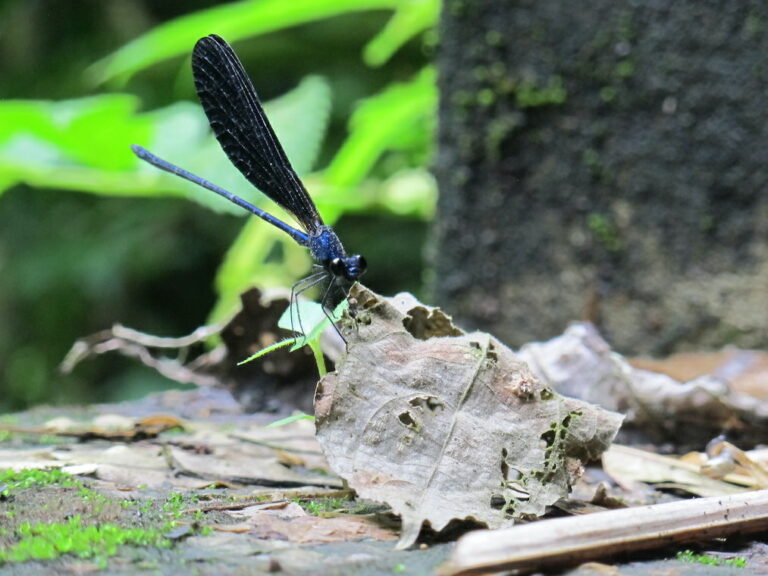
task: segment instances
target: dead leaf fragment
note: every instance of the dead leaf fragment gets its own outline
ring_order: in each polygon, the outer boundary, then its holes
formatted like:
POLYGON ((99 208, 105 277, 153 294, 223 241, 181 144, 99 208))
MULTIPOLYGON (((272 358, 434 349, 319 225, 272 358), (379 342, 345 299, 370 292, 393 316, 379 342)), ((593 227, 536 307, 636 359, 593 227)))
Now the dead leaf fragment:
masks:
POLYGON ((178 473, 202 479, 247 484, 270 486, 305 486, 310 485, 340 487, 341 483, 335 477, 308 471, 300 471, 289 468, 280 463, 272 450, 265 448, 235 445, 227 447, 217 447, 211 455, 201 455, 187 452, 173 447, 169 448, 172 465, 178 473))
POLYGON ((669 442, 692 449, 698 449, 713 437, 724 432, 743 445, 750 446, 763 442, 768 432, 768 403, 756 397, 732 390, 724 376, 728 370, 702 374, 688 381, 678 381, 667 375, 636 368, 625 358, 613 351, 592 324, 579 323, 572 325, 561 335, 548 341, 525 344, 519 354, 542 381, 562 394, 598 404, 626 415, 623 432, 633 431, 657 442, 669 442))
POLYGON ((635 482, 651 483, 681 490, 700 496, 713 496, 734 494, 745 492, 746 489, 728 482, 708 477, 701 472, 701 464, 677 458, 653 453, 631 447, 615 444, 602 455, 603 467, 606 473, 626 490, 631 491, 635 482))
POLYGON ((596 458, 611 444, 623 417, 583 402, 562 397, 540 382, 523 361, 492 336, 482 333, 465 334, 459 331, 441 311, 426 307, 407 294, 386 300, 357 285, 350 293, 362 306, 345 328, 348 345, 348 358, 318 385, 316 409, 318 439, 333 470, 344 478, 362 497, 387 503, 403 520, 399 549, 414 543, 425 520, 438 531, 454 519, 474 519, 494 528, 510 524, 514 518, 542 515, 550 504, 567 495, 571 484, 581 472, 581 462, 596 458))
POLYGON ((29 434, 52 434, 60 436, 73 437, 83 440, 103 439, 113 441, 136 441, 148 438, 153 438, 167 430, 184 428, 183 422, 175 416, 160 414, 137 419, 117 414, 100 414, 88 422, 80 422, 70 418, 62 417, 51 419, 40 428, 28 428, 14 427, 12 431, 29 434))

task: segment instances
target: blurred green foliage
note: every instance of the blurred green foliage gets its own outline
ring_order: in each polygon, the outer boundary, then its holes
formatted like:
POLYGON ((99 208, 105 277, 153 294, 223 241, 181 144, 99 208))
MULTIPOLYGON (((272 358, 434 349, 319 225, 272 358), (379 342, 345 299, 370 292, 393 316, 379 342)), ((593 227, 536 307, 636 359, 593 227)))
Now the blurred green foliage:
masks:
MULTIPOLYGON (((230 164, 212 136, 199 104, 180 100, 175 92, 191 93, 188 57, 197 38, 215 32, 234 44, 261 95, 283 94, 265 99, 266 110, 286 152, 309 189, 327 223, 336 224, 349 249, 366 254, 372 269, 366 278, 376 289, 418 289, 419 255, 413 244, 424 240, 424 224, 433 214, 436 187, 428 171, 437 102, 435 75, 424 52, 429 49, 439 8, 439 0, 251 0, 218 4, 185 14, 191 3, 164 2, 164 15, 156 16, 139 0, 103 9, 104 22, 94 23, 93 38, 99 38, 105 22, 136 30, 136 37, 88 67, 84 64, 82 46, 69 71, 77 78, 63 100, 6 99, 0 102, 0 196, 0 297, 0 408, 49 401, 78 400, 95 378, 103 390, 90 398, 121 397, 110 390, 151 385, 152 376, 131 363, 113 358, 65 379, 52 371, 74 338, 119 321, 145 331, 189 331, 201 322, 225 318, 236 308, 239 294, 250 285, 289 286, 309 269, 309 255, 279 230, 251 217, 238 233, 230 218, 246 216, 227 201, 138 161, 128 147, 135 143, 261 205, 269 205, 230 164), (200 217, 197 205, 232 216, 200 217), (97 196, 61 195, 62 191, 86 192, 97 196), (216 298, 210 293, 214 266, 216 298), (258 41, 258 56, 247 48, 258 41), (223 261, 216 263, 228 243, 223 261), (185 206, 178 199, 194 200, 185 206)), ((35 9, 19 0, 0 7, 0 32, 35 9)), ((7 47, 21 55, 18 45, 31 40, 9 30, 7 47)), ((33 73, 44 75, 47 62, 42 57, 33 73)), ((42 34, 47 23, 38 14, 38 27, 31 34, 42 34)), ((32 85, 19 67, 19 86, 32 85)), ((62 43, 73 41, 62 27, 62 43)), ((74 33, 78 16, 69 15, 74 33)), ((80 20, 97 18, 84 11, 80 20)), ((63 93, 52 85, 45 92, 63 93)))

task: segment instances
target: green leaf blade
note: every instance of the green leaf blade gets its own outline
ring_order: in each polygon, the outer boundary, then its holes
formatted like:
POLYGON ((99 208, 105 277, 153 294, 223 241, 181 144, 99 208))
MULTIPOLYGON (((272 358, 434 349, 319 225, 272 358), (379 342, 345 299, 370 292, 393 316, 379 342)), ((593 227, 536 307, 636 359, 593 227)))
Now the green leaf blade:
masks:
POLYGON ((87 73, 96 84, 116 80, 123 84, 136 72, 167 59, 188 54, 198 39, 212 33, 220 34, 230 43, 287 28, 353 12, 392 9, 396 9, 403 0, 294 0, 290 2, 283 0, 248 0, 219 6, 177 18, 155 28, 150 32, 126 45, 117 51, 92 65, 87 73))

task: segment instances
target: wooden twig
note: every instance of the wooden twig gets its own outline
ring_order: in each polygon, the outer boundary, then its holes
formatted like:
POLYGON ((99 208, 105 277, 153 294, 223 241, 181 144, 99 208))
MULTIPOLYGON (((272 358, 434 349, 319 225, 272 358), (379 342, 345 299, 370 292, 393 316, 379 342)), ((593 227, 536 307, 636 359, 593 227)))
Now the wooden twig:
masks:
POLYGON ((545 520, 500 530, 471 532, 460 539, 449 562, 438 572, 442 576, 460 576, 481 574, 513 569, 524 571, 538 570, 545 567, 563 566, 610 556, 618 553, 652 549, 685 542, 704 541, 740 533, 752 533, 768 529, 768 489, 741 494, 697 499, 601 512, 583 516, 545 520))
POLYGON ((64 373, 70 373, 81 362, 87 358, 112 352, 117 352, 125 356, 137 359, 145 365, 155 370, 162 375, 177 382, 196 385, 200 387, 217 387, 221 382, 220 378, 197 370, 207 364, 221 360, 223 349, 217 349, 199 356, 190 363, 185 363, 184 358, 190 346, 201 342, 213 335, 220 333, 225 324, 220 323, 209 326, 200 327, 190 334, 182 337, 174 338, 157 337, 116 324, 109 330, 105 330, 76 341, 60 365, 60 370, 64 373), (176 359, 158 357, 153 353, 153 349, 172 349, 179 352, 180 357, 176 359))

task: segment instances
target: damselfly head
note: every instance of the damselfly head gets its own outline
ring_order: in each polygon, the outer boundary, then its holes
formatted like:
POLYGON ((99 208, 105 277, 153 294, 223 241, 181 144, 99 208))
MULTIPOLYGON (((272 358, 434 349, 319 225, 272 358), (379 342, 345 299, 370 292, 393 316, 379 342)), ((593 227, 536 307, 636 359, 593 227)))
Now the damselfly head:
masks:
POLYGON ((360 255, 353 255, 334 258, 328 263, 328 268, 333 275, 338 277, 342 277, 348 280, 352 281, 356 280, 365 273, 367 267, 367 263, 364 257, 360 255))

